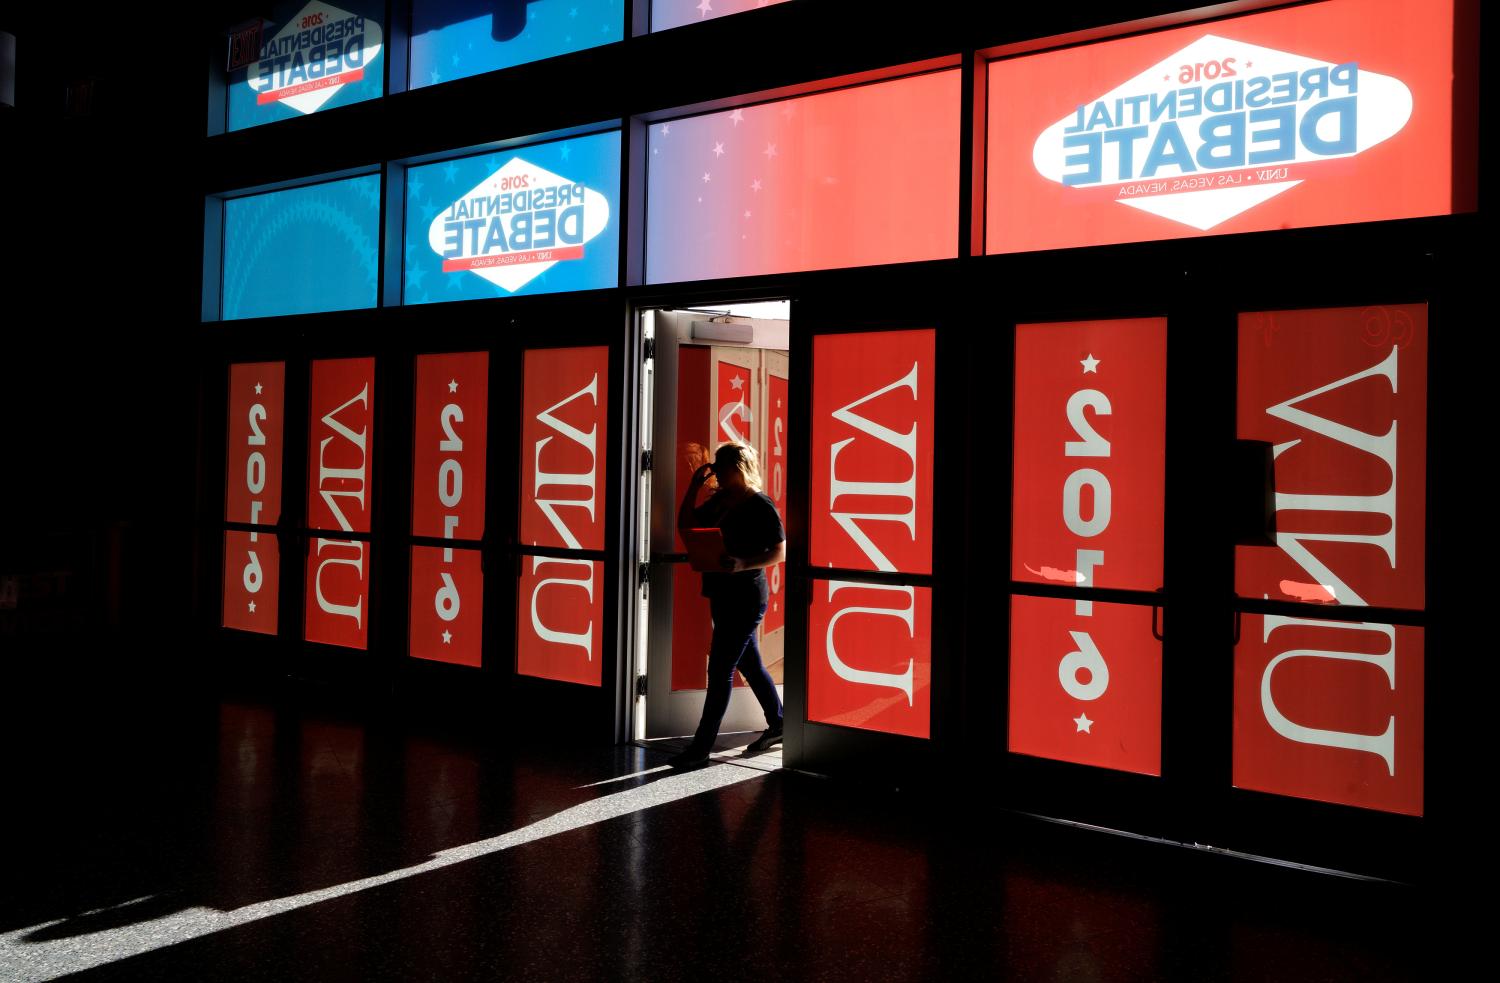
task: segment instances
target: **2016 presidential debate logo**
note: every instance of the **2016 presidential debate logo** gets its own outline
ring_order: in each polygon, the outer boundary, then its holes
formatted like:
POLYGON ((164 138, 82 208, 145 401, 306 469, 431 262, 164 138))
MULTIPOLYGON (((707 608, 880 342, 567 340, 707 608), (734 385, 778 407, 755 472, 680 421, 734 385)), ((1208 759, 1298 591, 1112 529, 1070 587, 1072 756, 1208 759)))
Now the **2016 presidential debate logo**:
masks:
POLYGON ((530 163, 517 155, 453 203, 429 225, 429 244, 443 259, 444 274, 471 272, 513 293, 557 263, 584 259, 586 243, 598 236, 608 224, 610 204, 602 193, 530 163))
POLYGON ((612 287, 618 283, 618 224, 615 219, 619 182, 620 134, 610 131, 424 165, 407 170, 404 303, 413 304, 612 287))
POLYGON ((1470 0, 1328 0, 994 61, 988 66, 986 252, 999 253, 1448 214, 1475 208, 1475 181, 1456 161, 1469 160, 1476 133, 1471 107, 1454 100, 1455 78, 1473 70, 1461 22, 1475 14, 1470 0))
POLYGON ((1205 231, 1295 186, 1324 163, 1357 155, 1401 131, 1412 113, 1411 91, 1398 79, 1361 69, 1356 61, 1335 64, 1209 34, 1052 125, 1038 137, 1032 151, 1035 167, 1044 177, 1080 191, 1101 191, 1119 204, 1148 212, 1205 231))
POLYGON ((365 73, 381 50, 383 37, 379 23, 316 0, 306 5, 263 45, 260 60, 251 66, 246 81, 260 106, 279 103, 306 115, 318 111, 346 85, 364 80, 365 73))

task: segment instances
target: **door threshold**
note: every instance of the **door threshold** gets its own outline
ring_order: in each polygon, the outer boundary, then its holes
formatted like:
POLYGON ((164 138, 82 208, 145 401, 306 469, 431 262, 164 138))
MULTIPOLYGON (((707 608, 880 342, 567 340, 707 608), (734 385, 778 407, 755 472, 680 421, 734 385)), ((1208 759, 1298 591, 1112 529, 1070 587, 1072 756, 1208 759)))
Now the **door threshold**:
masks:
MULTIPOLYGON (((747 753, 745 747, 759 736, 759 731, 721 733, 710 756, 710 762, 735 765, 770 772, 784 769, 782 748, 779 744, 767 751, 759 753, 747 753)), ((646 749, 673 754, 685 749, 690 741, 688 736, 636 740, 631 743, 646 749)))

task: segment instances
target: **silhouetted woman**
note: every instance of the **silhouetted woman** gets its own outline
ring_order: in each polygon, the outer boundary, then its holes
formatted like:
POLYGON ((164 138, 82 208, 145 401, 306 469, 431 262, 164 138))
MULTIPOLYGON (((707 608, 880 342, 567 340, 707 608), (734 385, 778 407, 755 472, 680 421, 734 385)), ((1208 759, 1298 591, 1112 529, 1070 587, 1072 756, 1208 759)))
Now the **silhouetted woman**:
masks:
POLYGON ((678 529, 685 534, 691 528, 719 527, 723 538, 722 572, 703 572, 703 595, 709 598, 713 627, 707 672, 707 689, 701 722, 689 747, 671 760, 673 768, 693 767, 707 761, 729 702, 736 669, 743 675, 766 715, 767 729, 749 748, 761 751, 780 741, 783 725, 782 703, 771 678, 763 664, 755 635, 767 608, 768 586, 764 570, 785 558, 784 530, 772 500, 760 492, 762 486, 755 449, 738 441, 718 446, 713 462, 696 470, 678 512, 678 529), (699 493, 711 475, 717 480, 717 491, 698 508, 693 507, 699 493))

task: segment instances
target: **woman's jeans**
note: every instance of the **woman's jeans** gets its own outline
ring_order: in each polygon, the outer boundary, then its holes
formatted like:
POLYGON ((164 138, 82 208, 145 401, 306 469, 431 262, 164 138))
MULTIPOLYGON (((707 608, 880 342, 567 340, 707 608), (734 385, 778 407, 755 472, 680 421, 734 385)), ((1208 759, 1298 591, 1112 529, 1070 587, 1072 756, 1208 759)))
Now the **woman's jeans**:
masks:
POLYGON ((771 677, 763 665, 755 634, 766 610, 766 603, 759 598, 758 593, 737 592, 709 599, 713 630, 707 670, 707 690, 702 718, 693 741, 693 747, 706 750, 712 747, 730 700, 735 670, 742 674, 759 702, 770 728, 781 727, 783 713, 781 701, 771 677))

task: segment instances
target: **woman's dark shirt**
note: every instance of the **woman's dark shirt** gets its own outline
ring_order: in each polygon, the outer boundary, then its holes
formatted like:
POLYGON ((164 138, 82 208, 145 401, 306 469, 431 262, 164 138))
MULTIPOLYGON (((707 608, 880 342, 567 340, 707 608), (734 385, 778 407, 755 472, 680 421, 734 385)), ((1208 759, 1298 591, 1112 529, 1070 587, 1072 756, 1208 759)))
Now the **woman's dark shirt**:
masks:
MULTIPOLYGON (((726 553, 742 559, 764 553, 786 539, 782 523, 771 499, 759 492, 750 494, 725 511, 717 493, 694 511, 695 525, 699 527, 717 526, 721 530, 726 553)), ((768 600, 768 583, 763 568, 730 573, 704 572, 702 594, 707 597, 757 595, 762 604, 768 600)))

